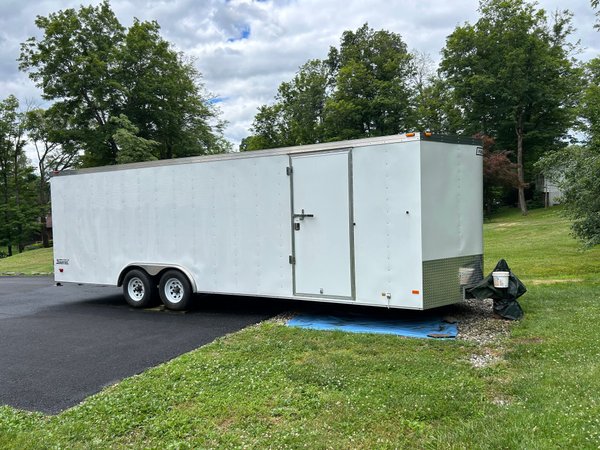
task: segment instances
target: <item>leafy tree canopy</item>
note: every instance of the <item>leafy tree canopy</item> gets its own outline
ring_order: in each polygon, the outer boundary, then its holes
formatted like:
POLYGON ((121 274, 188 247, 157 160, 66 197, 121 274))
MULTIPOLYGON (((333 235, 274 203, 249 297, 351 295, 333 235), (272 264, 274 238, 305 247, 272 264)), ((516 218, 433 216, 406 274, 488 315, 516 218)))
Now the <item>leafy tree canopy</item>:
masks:
POLYGON ((583 91, 579 111, 582 121, 582 130, 585 134, 584 145, 570 147, 547 154, 537 163, 537 167, 544 172, 545 176, 550 178, 559 185, 562 193, 561 203, 564 204, 566 214, 573 220, 572 229, 574 235, 579 238, 585 247, 600 245, 600 56, 585 65, 585 75, 586 86, 583 91))
POLYGON ((585 67, 585 78, 586 86, 583 93, 579 110, 580 115, 583 120, 582 128, 586 136, 586 143, 600 153, 600 56, 588 62, 585 67))
POLYGON ((24 114, 19 110, 19 103, 15 96, 11 95, 0 102, 0 246, 6 246, 10 257, 13 252, 13 246, 17 247, 19 251, 23 251, 25 243, 31 236, 32 232, 38 228, 39 207, 36 198, 37 192, 35 186, 36 177, 24 154, 25 138, 24 114))
POLYGON ((328 140, 335 140, 392 134, 412 128, 413 120, 411 113, 410 102, 413 92, 410 82, 415 72, 412 55, 408 53, 407 47, 399 34, 383 30, 375 31, 365 24, 355 32, 345 31, 342 36, 339 50, 332 46, 330 50, 327 62, 335 76, 335 87, 326 105, 330 112, 326 117, 328 140))
POLYGON ((44 17, 38 16, 35 23, 44 32, 41 39, 31 38, 21 45, 20 69, 27 72, 42 90, 45 99, 54 101, 53 114, 68 118, 68 127, 64 130, 72 141, 77 142, 84 151, 83 165, 91 166, 116 163, 122 150, 114 136, 131 132, 132 127, 124 127, 122 133, 118 133, 124 123, 120 118, 123 114, 136 129, 139 138, 157 143, 150 154, 145 147, 138 153, 154 159, 187 156, 224 151, 229 148, 222 135, 224 123, 218 119, 216 110, 209 103, 198 73, 193 64, 178 53, 160 35, 160 26, 155 22, 144 22, 136 20, 130 28, 122 26, 111 9, 107 0, 96 6, 83 6, 78 9, 65 9, 44 17))
POLYGON ((600 244, 600 176, 600 149, 581 146, 572 146, 549 153, 540 159, 536 165, 543 171, 545 176, 550 179, 561 188, 561 202, 564 206, 566 215, 572 219, 572 234, 579 239, 585 247, 591 247, 600 244))
POLYGON ((293 79, 280 85, 273 105, 261 106, 253 122, 252 135, 242 141, 241 150, 251 150, 390 134, 412 128, 415 121, 409 98, 415 92, 411 81, 415 71, 411 55, 399 34, 383 30, 375 31, 365 24, 356 31, 343 32, 339 49, 331 46, 327 59, 321 60, 311 60, 301 67, 293 79))
POLYGON ((482 0, 480 4, 481 18, 473 25, 468 24, 457 28, 448 38, 442 53, 441 71, 453 92, 455 102, 464 114, 464 130, 470 134, 481 132, 494 138, 500 147, 516 151, 519 180, 519 201, 522 211, 526 213, 524 190, 527 185, 525 173, 526 163, 532 164, 545 151, 561 146, 575 118, 573 113, 579 88, 579 72, 569 54, 573 49, 567 39, 572 32, 570 12, 565 11, 554 14, 553 23, 549 23, 546 12, 523 0, 482 0))
POLYGON ((50 243, 46 217, 50 210, 50 197, 49 180, 51 173, 61 171, 77 164, 79 156, 79 146, 67 138, 69 134, 64 131, 67 126, 67 119, 56 114, 57 110, 51 111, 38 108, 27 111, 23 118, 24 125, 30 142, 36 150, 38 175, 37 184, 37 202, 39 206, 39 230, 42 241, 44 247, 49 247, 50 243))

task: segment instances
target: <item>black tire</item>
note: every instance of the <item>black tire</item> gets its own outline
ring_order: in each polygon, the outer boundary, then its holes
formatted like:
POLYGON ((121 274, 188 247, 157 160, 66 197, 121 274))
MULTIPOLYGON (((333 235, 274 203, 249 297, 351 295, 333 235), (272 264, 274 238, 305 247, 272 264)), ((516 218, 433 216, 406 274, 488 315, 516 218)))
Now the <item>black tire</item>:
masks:
POLYGON ((153 280, 145 271, 137 269, 131 269, 124 277, 122 286, 125 299, 130 306, 137 308, 144 308, 152 306, 157 296, 156 293, 156 286, 153 280))
POLYGON ((159 286, 159 295, 164 305, 169 309, 179 311, 187 309, 190 303, 192 296, 192 290, 191 285, 187 277, 177 270, 168 270, 161 275, 159 286))

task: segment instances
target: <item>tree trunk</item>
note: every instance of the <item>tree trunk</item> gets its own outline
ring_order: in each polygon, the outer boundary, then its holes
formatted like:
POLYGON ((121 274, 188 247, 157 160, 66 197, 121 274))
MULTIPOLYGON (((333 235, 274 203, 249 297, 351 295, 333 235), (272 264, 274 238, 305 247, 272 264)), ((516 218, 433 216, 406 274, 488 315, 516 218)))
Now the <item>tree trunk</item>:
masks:
POLYGON ((49 238, 48 234, 46 216, 42 214, 40 218, 41 224, 41 226, 40 231, 42 240, 42 244, 44 248, 49 248, 49 238))
POLYGON ((111 153, 111 163, 109 164, 116 164, 118 153, 118 147, 116 143, 112 137, 110 137, 108 141, 110 147, 111 153))
POLYGON ((528 213, 527 207, 525 199, 525 186, 523 160, 523 114, 524 113, 520 112, 518 118, 516 131, 517 137, 517 172, 519 185, 518 188, 518 196, 519 206, 523 215, 527 215, 528 213))
POLYGON ((40 158, 38 165, 39 173, 40 171, 39 190, 38 195, 39 205, 41 210, 40 219, 41 229, 40 227, 40 232, 42 240, 42 244, 44 248, 49 248, 49 238, 48 234, 46 217, 48 209, 47 208, 47 204, 48 202, 46 194, 47 190, 46 181, 46 176, 45 157, 48 152, 46 151, 44 158, 40 158))
MULTIPOLYGON (((15 208, 16 214, 19 214, 20 214, 20 208, 21 206, 20 201, 19 164, 19 142, 18 140, 15 141, 14 166, 14 188, 15 208)), ((22 241, 23 237, 22 226, 20 219, 17 224, 17 234, 16 239, 18 252, 21 253, 24 251, 24 245, 22 241)), ((17 215, 17 219, 20 216, 17 215)))
POLYGON ((7 226, 7 233, 4 237, 7 241, 7 252, 8 256, 12 256, 12 245, 11 231, 9 225, 10 218, 9 207, 9 197, 8 174, 8 161, 5 160, 6 164, 2 164, 3 182, 3 200, 5 209, 4 214, 4 219, 7 226))

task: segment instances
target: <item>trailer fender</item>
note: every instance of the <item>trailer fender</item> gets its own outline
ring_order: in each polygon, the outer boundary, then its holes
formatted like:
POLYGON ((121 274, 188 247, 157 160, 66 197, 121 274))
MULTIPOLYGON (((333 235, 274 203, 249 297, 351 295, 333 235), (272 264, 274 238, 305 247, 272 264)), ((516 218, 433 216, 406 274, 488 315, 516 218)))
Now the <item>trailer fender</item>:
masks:
POLYGON ((153 277, 166 270, 171 269, 177 270, 183 273, 188 279, 192 288, 192 292, 197 292, 197 286, 195 280, 190 271, 181 265, 173 264, 144 263, 135 262, 127 265, 120 271, 117 286, 122 286, 123 280, 126 273, 133 268, 139 268, 144 270, 151 276, 153 277))

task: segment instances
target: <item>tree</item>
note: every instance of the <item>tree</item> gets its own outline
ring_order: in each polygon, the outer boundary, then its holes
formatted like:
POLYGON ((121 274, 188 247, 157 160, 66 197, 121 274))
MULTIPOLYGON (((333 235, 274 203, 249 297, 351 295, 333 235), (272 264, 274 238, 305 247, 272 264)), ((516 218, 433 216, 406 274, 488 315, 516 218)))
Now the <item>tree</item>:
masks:
POLYGON ((19 252, 23 252, 26 241, 37 227, 38 211, 34 196, 35 192, 34 187, 35 177, 33 170, 28 164, 27 159, 23 151, 25 144, 25 128, 23 120, 23 113, 19 111, 19 103, 15 96, 11 95, 0 103, 0 218, 0 244, 7 246, 9 256, 13 255, 13 246, 16 245, 19 252))
POLYGON ((581 127, 586 136, 586 145, 595 150, 600 151, 600 56, 588 62, 585 67, 585 80, 586 86, 583 92, 579 112, 582 120, 581 127))
POLYGON ((324 111, 328 88, 331 82, 329 66, 320 60, 311 60, 301 66, 292 81, 281 83, 276 94, 275 103, 269 106, 265 105, 260 106, 253 123, 253 135, 244 139, 240 148, 244 150, 251 150, 317 143, 324 141, 324 111))
POLYGON ((282 110, 284 106, 280 102, 273 105, 262 105, 259 109, 254 119, 252 128, 253 134, 243 139, 240 144, 240 151, 247 151, 264 149, 282 147, 288 145, 289 139, 288 127, 284 120, 284 116, 282 110))
POLYGON ((122 105, 121 87, 118 79, 114 76, 118 63, 115 50, 124 39, 125 29, 119 22, 106 1, 97 6, 80 7, 79 11, 68 9, 51 14, 47 17, 38 16, 34 22, 44 33, 42 40, 31 37, 21 46, 20 69, 29 72, 29 76, 43 90, 43 99, 56 101, 52 107, 56 115, 70 115, 73 125, 73 138, 79 141, 85 150, 86 166, 115 163, 117 148, 112 138, 113 130, 109 123, 111 112, 122 105))
POLYGON ((561 202, 564 206, 566 215, 573 220, 572 229, 574 236, 581 240, 585 247, 591 247, 600 244, 600 92, 600 58, 595 58, 585 65, 585 74, 586 86, 583 92, 579 112, 581 119, 582 130, 585 136, 583 145, 570 147, 547 155, 538 162, 537 167, 547 176, 557 183, 562 193, 561 202))
POLYGON ((11 193, 11 183, 12 179, 11 174, 14 162, 12 157, 14 144, 13 139, 17 115, 18 101, 15 97, 11 95, 0 103, 0 171, 2 202, 0 206, 0 213, 3 219, 0 223, 0 244, 7 246, 8 256, 12 256, 13 234, 12 220, 14 213, 11 203, 12 198, 11 193))
POLYGON ((536 10, 534 5, 521 0, 482 0, 480 4, 481 17, 476 24, 459 27, 449 36, 442 54, 441 70, 453 92, 455 100, 463 112, 466 132, 471 135, 480 132, 493 137, 501 147, 516 152, 517 160, 519 205, 524 215, 528 212, 525 201, 526 175, 526 162, 530 165, 544 152, 561 146, 574 119, 574 108, 577 97, 579 73, 569 55, 572 49, 567 39, 572 32, 571 14, 565 11, 555 15, 553 24, 549 24, 544 10, 536 10))
POLYGON ((206 100, 197 70, 160 37, 158 23, 137 21, 128 29, 122 26, 111 9, 107 0, 98 5, 58 11, 46 17, 38 16, 35 23, 44 32, 41 39, 31 38, 21 45, 20 66, 43 91, 43 97, 54 102, 50 109, 58 116, 68 117, 70 138, 84 149, 82 163, 87 166, 117 163, 118 145, 114 139, 119 123, 112 119, 124 114, 137 129, 141 138, 159 142, 157 158, 168 158, 223 151, 228 149, 222 136, 223 123, 218 120, 216 111, 206 100))
POLYGON ((414 90, 411 83, 414 72, 412 60, 400 35, 383 30, 375 31, 365 24, 355 32, 347 31, 342 34, 340 48, 331 47, 326 60, 311 60, 302 66, 291 81, 282 83, 279 87, 274 104, 261 106, 254 119, 251 136, 244 139, 240 146, 240 150, 251 150, 390 134, 411 128, 414 123, 410 101, 414 90))
POLYGON ((111 121, 118 127, 113 136, 113 139, 117 145, 118 149, 116 160, 118 164, 156 160, 158 159, 155 155, 159 143, 155 141, 150 140, 137 136, 138 128, 132 124, 123 113, 117 118, 111 118, 111 121))
POLYGON ((564 213, 573 220, 571 227, 574 236, 580 240, 584 246, 588 248, 600 244, 600 176, 600 149, 586 146, 572 146, 552 152, 541 158, 536 165, 543 172, 545 177, 552 179, 559 187, 561 191, 561 202, 564 206, 564 213))
POLYGON ((318 60, 311 60, 302 66, 292 81, 288 83, 284 82, 280 85, 278 94, 283 106, 284 121, 289 127, 289 140, 292 145, 299 145, 320 142, 324 139, 324 112, 328 89, 331 83, 331 75, 328 65, 318 60))
POLYGON ((518 187, 519 183, 517 171, 517 165, 510 160, 511 152, 507 150, 496 150, 496 145, 494 140, 488 136, 482 135, 475 136, 483 141, 483 185, 484 209, 488 215, 492 213, 497 202, 502 195, 502 190, 506 188, 513 188, 518 187))
POLYGON ((330 49, 327 62, 335 76, 335 89, 326 104, 326 133, 328 140, 336 140, 393 134, 413 127, 410 104, 413 92, 409 83, 415 72, 412 62, 412 57, 400 35, 384 30, 375 31, 365 24, 355 32, 345 31, 342 36, 339 51, 334 46, 330 49))
POLYGON ((462 134, 463 130, 463 119, 461 110, 457 105, 446 80, 438 76, 432 76, 421 85, 418 85, 417 92, 414 102, 415 129, 430 131, 434 133, 458 134, 462 134))
MULTIPOLYGON (((160 26, 155 22, 141 22, 136 19, 125 35, 123 44, 118 48, 116 59, 119 63, 115 71, 116 79, 120 80, 122 94, 124 98, 122 112, 138 131, 140 137, 157 143, 156 150, 151 154, 158 159, 162 159, 220 152, 229 150, 229 144, 225 143, 222 134, 225 123, 217 119, 217 110, 207 101, 208 95, 204 91, 200 74, 191 61, 187 61, 183 55, 172 50, 170 44, 160 37, 160 26)), ((113 114, 118 117, 122 114, 113 114)))
POLYGON ((46 217, 50 210, 49 179, 52 173, 60 172, 77 164, 79 157, 79 148, 67 139, 68 133, 63 132, 68 127, 64 117, 57 116, 55 112, 41 109, 34 109, 26 113, 25 126, 29 139, 36 151, 38 163, 38 193, 37 202, 39 206, 40 220, 40 233, 44 247, 49 247, 49 240, 46 217))

